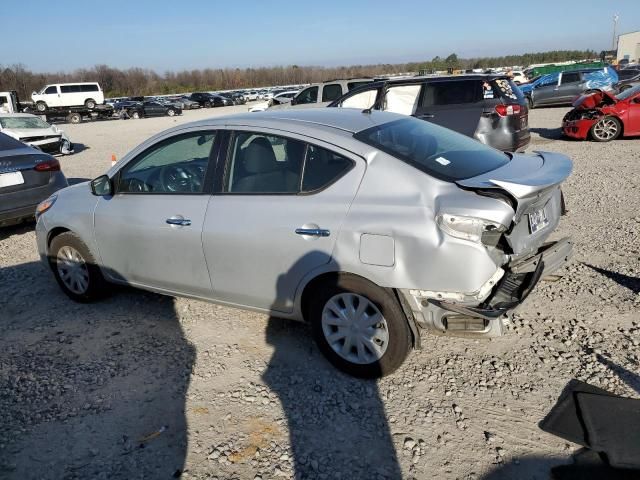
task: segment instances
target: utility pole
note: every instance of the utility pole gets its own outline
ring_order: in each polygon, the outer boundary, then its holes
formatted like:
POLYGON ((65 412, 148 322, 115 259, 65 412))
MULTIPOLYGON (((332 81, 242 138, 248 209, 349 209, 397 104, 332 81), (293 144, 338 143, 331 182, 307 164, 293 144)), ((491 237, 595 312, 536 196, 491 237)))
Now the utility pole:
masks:
MULTIPOLYGON (((612 46, 612 50, 615 51, 617 50, 617 24, 619 19, 619 15, 618 14, 614 14, 613 19, 613 35, 612 46)), ((617 51, 616 54, 617 56, 617 51)))

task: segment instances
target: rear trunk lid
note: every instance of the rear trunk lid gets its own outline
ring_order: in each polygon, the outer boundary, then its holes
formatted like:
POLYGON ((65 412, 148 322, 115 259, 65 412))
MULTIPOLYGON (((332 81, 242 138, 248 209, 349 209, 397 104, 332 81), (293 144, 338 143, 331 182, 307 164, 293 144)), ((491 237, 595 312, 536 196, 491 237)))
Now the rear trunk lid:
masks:
POLYGON ((513 223, 505 236, 514 253, 518 255, 528 252, 540 246, 557 225, 563 212, 563 202, 560 186, 569 176, 573 168, 572 161, 566 156, 550 152, 535 152, 535 155, 526 155, 514 154, 510 162, 499 168, 475 177, 457 181, 457 185, 465 189, 478 191, 478 193, 490 191, 506 194, 512 200, 515 213, 513 223), (534 230, 533 221, 529 218, 542 216, 548 223, 538 230, 534 230))

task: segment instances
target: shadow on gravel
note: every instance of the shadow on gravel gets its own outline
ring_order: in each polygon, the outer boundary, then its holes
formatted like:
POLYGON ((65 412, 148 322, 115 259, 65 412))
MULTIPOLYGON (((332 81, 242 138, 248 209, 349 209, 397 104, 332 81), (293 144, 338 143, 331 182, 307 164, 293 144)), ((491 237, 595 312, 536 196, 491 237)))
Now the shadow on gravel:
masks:
MULTIPOLYGON (((274 347, 274 353, 262 378, 272 391, 278 395, 287 420, 291 447, 293 451, 295 474, 295 479, 320 478, 342 479, 371 478, 401 479, 402 476, 380 393, 375 381, 358 379, 343 374, 326 361, 312 340, 309 325, 277 318, 272 316, 269 320, 266 332, 266 341, 274 347)), ((305 262, 304 256, 285 274, 280 275, 277 284, 278 298, 286 298, 287 277, 305 262)))
POLYGON ((562 132, 560 128, 530 128, 530 132, 538 134, 542 138, 555 140, 564 139, 568 139, 565 137, 563 137, 562 132))
POLYGON ((112 297, 93 304, 75 304, 61 292, 49 271, 38 262, 0 269, 0 328, 2 332, 0 366, 0 479, 95 479, 170 478, 183 470, 187 447, 187 426, 185 416, 185 397, 195 356, 195 349, 185 338, 175 310, 173 298, 138 291, 120 290, 112 297))
MULTIPOLYGON (((640 375, 632 371, 631 371, 616 363, 606 356, 601 354, 596 354, 597 361, 613 372, 630 388, 637 393, 640 394, 640 375)), ((594 353, 589 349, 583 348, 588 354, 594 353)))
MULTIPOLYGON (((0 241, 7 239, 14 235, 21 235, 34 230, 35 226, 35 221, 27 221, 15 225, 5 226, 0 226, 0 241)), ((0 289, 2 286, 0 284, 0 289)))
POLYGON ((582 264, 605 276, 610 279, 622 286, 627 288, 635 294, 640 293, 640 278, 630 276, 613 271, 594 266, 588 263, 582 262, 582 264))

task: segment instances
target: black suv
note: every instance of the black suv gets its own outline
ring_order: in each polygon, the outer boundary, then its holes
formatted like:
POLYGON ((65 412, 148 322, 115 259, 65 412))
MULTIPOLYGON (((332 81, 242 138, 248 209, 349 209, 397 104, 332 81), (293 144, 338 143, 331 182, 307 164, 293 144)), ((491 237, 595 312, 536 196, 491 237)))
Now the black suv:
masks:
POLYGON ((207 107, 205 108, 213 107, 226 106, 223 98, 218 95, 213 95, 209 93, 203 93, 197 92, 191 94, 188 98, 193 101, 198 102, 201 107, 207 107))
POLYGON ((335 107, 385 110, 413 116, 453 130, 473 138, 483 143, 504 151, 522 151, 530 142, 530 134, 528 126, 528 108, 525 97, 508 76, 483 74, 433 77, 414 77, 406 79, 374 82, 353 90, 331 103, 328 107, 335 107))

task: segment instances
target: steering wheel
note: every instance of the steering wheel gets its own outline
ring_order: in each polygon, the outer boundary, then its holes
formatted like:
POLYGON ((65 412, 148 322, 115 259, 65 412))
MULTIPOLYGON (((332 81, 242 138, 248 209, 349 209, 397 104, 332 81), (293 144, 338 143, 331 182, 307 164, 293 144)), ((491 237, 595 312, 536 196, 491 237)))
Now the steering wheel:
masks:
POLYGON ((202 184, 201 173, 197 167, 185 165, 170 165, 162 168, 160 172, 160 179, 165 191, 170 192, 190 192, 192 193, 201 191, 202 184))
POLYGON ((139 179, 134 177, 134 178, 125 179, 127 189, 126 191, 135 193, 146 192, 150 191, 149 185, 143 181, 139 179))

